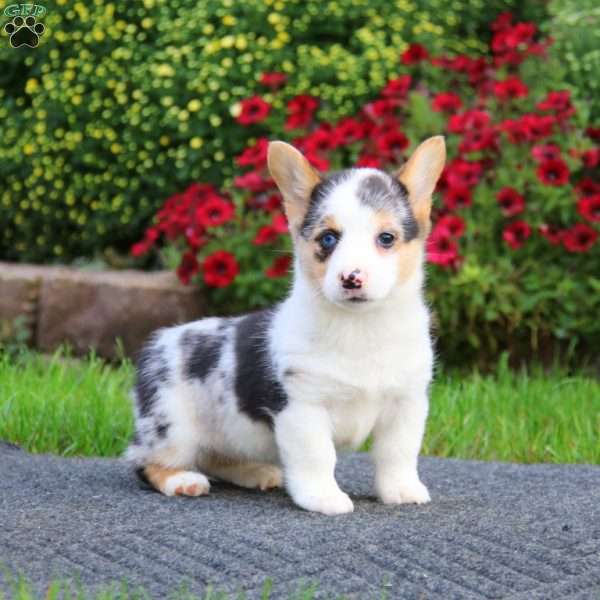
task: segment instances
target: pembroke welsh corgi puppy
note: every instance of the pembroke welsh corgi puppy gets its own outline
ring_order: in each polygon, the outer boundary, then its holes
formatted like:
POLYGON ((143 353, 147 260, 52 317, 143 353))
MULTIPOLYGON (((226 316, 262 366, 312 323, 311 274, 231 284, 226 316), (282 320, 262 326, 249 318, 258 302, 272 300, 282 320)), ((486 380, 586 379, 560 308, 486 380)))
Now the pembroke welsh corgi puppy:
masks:
POLYGON ((352 512, 353 502, 339 487, 334 476, 337 448, 357 448, 372 434, 376 492, 384 504, 425 503, 431 498, 416 469, 425 426, 433 361, 429 312, 423 298, 425 240, 430 229, 431 196, 445 163, 445 141, 440 135, 423 142, 395 176, 372 168, 353 168, 321 178, 297 149, 280 141, 269 143, 268 167, 283 196, 295 252, 293 285, 289 296, 274 308, 232 318, 211 318, 157 331, 140 354, 135 389, 135 436, 126 454, 141 478, 165 495, 199 496, 209 493, 210 477, 261 490, 284 485, 298 507, 330 515, 352 512))

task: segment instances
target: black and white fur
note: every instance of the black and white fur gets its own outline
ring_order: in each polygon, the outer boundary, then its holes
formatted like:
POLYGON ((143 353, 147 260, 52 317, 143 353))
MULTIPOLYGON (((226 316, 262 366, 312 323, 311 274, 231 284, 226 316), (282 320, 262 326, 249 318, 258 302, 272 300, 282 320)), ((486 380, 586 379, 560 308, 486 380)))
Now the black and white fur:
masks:
POLYGON ((424 503, 431 499, 416 470, 428 408, 427 389, 431 379, 433 359, 429 329, 429 313, 422 296, 424 243, 428 232, 431 195, 444 164, 445 146, 441 136, 424 141, 396 177, 374 169, 352 169, 321 179, 297 150, 279 141, 269 145, 269 168, 283 195, 295 249, 294 278, 291 294, 275 308, 234 318, 210 318, 158 331, 141 352, 135 389, 135 437, 126 453, 142 477, 166 495, 201 495, 209 492, 209 478, 223 479, 242 486, 264 489, 284 484, 297 506, 330 515, 353 511, 353 503, 335 481, 336 448, 357 448, 372 433, 376 491, 384 503, 424 503), (323 248, 326 232, 335 232, 335 247, 323 248))

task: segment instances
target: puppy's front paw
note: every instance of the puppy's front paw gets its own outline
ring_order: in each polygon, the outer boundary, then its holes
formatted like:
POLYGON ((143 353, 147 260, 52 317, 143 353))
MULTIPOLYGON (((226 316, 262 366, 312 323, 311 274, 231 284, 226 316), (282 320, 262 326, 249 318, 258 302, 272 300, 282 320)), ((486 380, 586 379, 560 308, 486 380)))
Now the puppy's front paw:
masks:
POLYGON ((381 499, 384 504, 404 504, 409 503, 424 504, 430 502, 431 498, 427 488, 418 478, 390 485, 381 486, 379 493, 381 499))
POLYGON ((323 494, 300 494, 293 498, 295 503, 302 508, 309 511, 321 513, 327 515, 335 515, 353 512, 354 508, 353 504, 349 496, 340 490, 336 490, 331 492, 323 494))

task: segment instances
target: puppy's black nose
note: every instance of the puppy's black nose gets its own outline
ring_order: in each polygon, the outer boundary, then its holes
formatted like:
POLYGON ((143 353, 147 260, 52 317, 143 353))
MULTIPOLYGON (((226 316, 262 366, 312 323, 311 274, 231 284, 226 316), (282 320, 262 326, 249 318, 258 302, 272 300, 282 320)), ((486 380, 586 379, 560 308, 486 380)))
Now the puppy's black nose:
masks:
POLYGON ((363 281, 359 269, 356 269, 348 274, 342 273, 341 274, 342 287, 345 289, 358 289, 362 287, 363 281))

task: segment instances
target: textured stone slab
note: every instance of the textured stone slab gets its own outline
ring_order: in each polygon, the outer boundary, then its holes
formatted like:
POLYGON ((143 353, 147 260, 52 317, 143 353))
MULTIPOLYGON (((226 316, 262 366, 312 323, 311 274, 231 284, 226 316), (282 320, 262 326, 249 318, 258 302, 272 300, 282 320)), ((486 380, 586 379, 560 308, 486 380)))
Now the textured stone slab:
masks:
POLYGON ((92 348, 101 356, 112 358, 116 355, 116 339, 121 341, 126 354, 133 355, 148 335, 157 328, 199 318, 204 312, 204 304, 197 288, 182 285, 172 272, 108 271, 88 271, 63 267, 43 267, 5 263, 0 263, 0 318, 10 317, 23 304, 27 292, 28 306, 35 305, 35 334, 34 346, 43 351, 51 351, 61 344, 68 343, 77 354, 85 354, 92 348), (33 287, 35 293, 33 298, 30 291, 33 287))
POLYGON ((528 599, 554 598, 593 599, 600 598, 600 466, 530 466, 423 458, 421 472, 434 498, 431 505, 391 507, 380 505, 373 496, 371 467, 367 455, 343 456, 337 472, 342 486, 354 497, 355 513, 331 518, 298 510, 282 491, 264 493, 241 490, 224 484, 215 484, 210 497, 172 499, 140 488, 125 465, 115 460, 62 459, 49 456, 32 456, 8 446, 0 446, 0 562, 27 575, 41 595, 51 576, 79 576, 84 585, 93 587, 124 579, 134 586, 142 585, 156 598, 163 598, 186 581, 192 592, 200 593, 210 584, 228 591, 247 590, 249 598, 257 598, 266 577, 274 578, 274 598, 286 598, 304 581, 320 581, 321 597, 344 593, 355 599, 379 598, 384 589, 390 598, 449 599, 501 598, 528 599))

